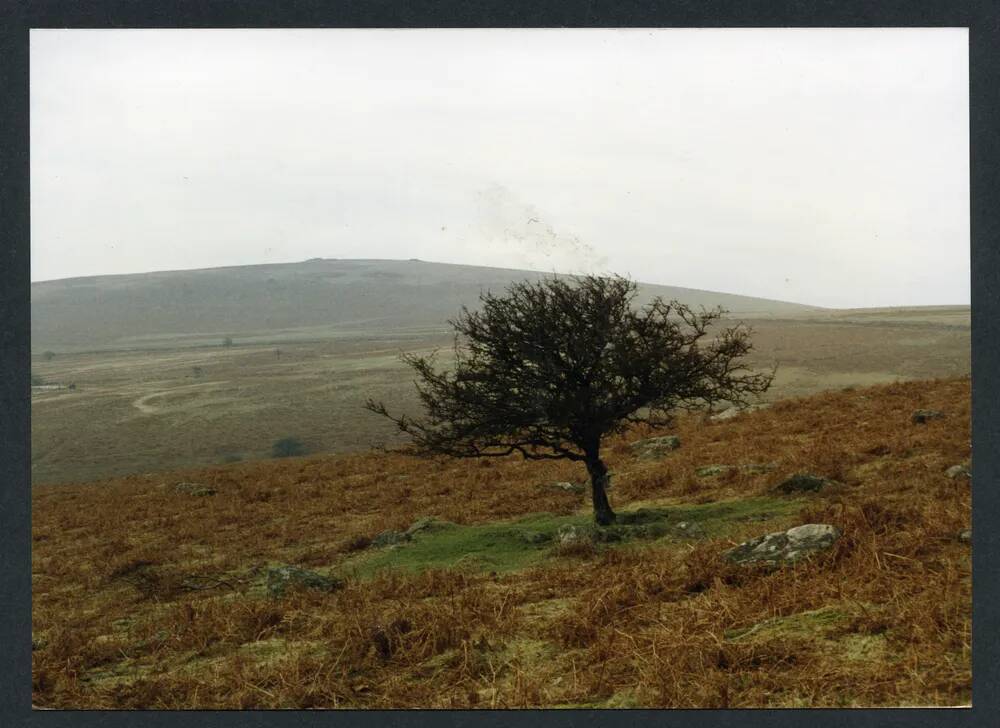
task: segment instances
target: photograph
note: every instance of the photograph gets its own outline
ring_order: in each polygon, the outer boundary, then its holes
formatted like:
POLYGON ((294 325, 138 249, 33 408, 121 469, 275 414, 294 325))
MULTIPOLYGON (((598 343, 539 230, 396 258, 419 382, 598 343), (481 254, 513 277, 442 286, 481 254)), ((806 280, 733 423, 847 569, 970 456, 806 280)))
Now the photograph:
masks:
POLYGON ((29 30, 31 703, 34 710, 440 710, 902 708, 972 706, 972 394, 969 29, 965 27, 37 29, 29 30))

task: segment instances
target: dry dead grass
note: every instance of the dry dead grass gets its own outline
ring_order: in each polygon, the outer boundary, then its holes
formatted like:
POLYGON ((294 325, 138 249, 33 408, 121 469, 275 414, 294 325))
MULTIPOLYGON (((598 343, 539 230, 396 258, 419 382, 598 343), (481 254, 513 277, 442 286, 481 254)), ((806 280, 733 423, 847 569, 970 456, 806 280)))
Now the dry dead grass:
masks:
POLYGON ((760 495, 785 475, 806 470, 842 481, 844 488, 811 496, 795 522, 831 522, 845 533, 831 551, 782 571, 738 569, 723 562, 720 553, 738 539, 774 530, 774 523, 740 522, 726 538, 596 549, 553 557, 530 569, 502 574, 436 570, 409 575, 386 570, 331 594, 299 591, 271 600, 254 591, 254 570, 274 561, 333 571, 377 533, 429 515, 468 525, 538 512, 573 513, 585 504, 581 496, 540 488, 539 483, 584 477, 571 463, 417 460, 398 454, 348 455, 241 464, 75 485, 36 487, 33 496, 33 686, 36 705, 73 708, 304 708, 529 707, 567 705, 682 707, 953 705, 971 701, 971 562, 969 548, 954 537, 970 523, 971 495, 968 480, 946 478, 945 469, 970 457, 970 381, 961 379, 894 384, 777 402, 772 408, 721 423, 686 417, 675 429, 683 446, 660 462, 636 461, 627 447, 642 431, 609 443, 616 507, 648 501, 693 504, 760 495), (737 471, 699 479, 694 468, 711 464, 775 463, 771 473, 737 471), (215 496, 197 497, 173 491, 178 481, 194 481, 217 490, 215 496), (948 417, 916 426, 908 418, 916 408, 942 409, 948 417))

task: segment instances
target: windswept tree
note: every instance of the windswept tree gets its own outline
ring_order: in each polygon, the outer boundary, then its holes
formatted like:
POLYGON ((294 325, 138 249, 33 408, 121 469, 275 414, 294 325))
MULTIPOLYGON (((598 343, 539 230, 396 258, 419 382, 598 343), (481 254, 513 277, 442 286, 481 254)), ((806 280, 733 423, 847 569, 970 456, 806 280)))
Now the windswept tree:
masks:
POLYGON ((607 498, 608 470, 601 456, 602 439, 637 422, 659 427, 669 426, 676 411, 709 407, 720 400, 742 405, 769 387, 774 374, 753 373, 742 361, 751 348, 750 331, 740 323, 706 339, 709 328, 726 313, 721 309, 695 311, 683 304, 656 299, 641 308, 634 307, 637 284, 621 277, 587 276, 573 279, 555 278, 514 283, 503 296, 482 294, 480 310, 463 309, 457 319, 449 322, 455 331, 454 366, 438 372, 431 357, 403 354, 403 360, 416 372, 418 394, 426 412, 423 419, 391 415, 383 403, 368 399, 365 408, 391 419, 401 431, 410 436, 419 454, 441 454, 463 458, 500 457, 518 453, 528 460, 567 459, 584 463, 590 476, 595 521, 601 525, 612 524, 616 518, 607 498))

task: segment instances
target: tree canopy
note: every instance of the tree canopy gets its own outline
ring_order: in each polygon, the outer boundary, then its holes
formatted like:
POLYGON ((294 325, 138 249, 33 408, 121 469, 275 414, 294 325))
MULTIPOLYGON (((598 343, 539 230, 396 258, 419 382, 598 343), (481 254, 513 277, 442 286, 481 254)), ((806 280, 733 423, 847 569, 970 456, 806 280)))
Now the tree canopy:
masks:
POLYGON ((726 313, 720 308, 696 311, 683 304, 655 299, 639 309, 633 305, 638 292, 635 282, 621 277, 588 276, 568 279, 555 277, 512 284, 504 295, 482 294, 479 310, 464 308, 451 325, 455 331, 454 366, 438 371, 433 358, 407 354, 402 359, 414 369, 424 418, 391 415, 383 403, 369 400, 365 407, 390 419, 411 438, 419 453, 467 457, 496 457, 518 453, 528 459, 567 459, 586 463, 591 479, 596 519, 601 524, 615 520, 606 496, 607 469, 600 457, 601 439, 641 421, 660 428, 670 425, 675 411, 706 407, 720 401, 742 404, 769 387, 773 375, 753 372, 743 362, 751 347, 750 330, 739 323, 704 341, 709 329, 726 313))

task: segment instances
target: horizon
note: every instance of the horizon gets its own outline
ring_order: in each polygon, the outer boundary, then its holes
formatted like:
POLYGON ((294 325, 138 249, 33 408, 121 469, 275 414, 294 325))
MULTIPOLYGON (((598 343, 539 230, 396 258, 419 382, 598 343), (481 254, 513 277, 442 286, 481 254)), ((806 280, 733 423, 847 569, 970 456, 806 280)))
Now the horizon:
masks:
MULTIPOLYGON (((361 258, 317 257, 300 260, 275 261, 190 268, 176 268, 157 270, 142 270, 119 273, 108 273, 38 280, 32 280, 30 285, 61 282, 91 278, 123 277, 218 270, 237 268, 291 265, 297 265, 320 261, 356 262, 378 263, 383 262, 398 263, 413 262, 470 268, 477 268, 562 276, 578 276, 587 274, 565 273, 524 268, 514 268, 496 265, 480 265, 431 260, 420 258, 361 258)), ((649 285, 712 293, 717 293, 794 304, 822 310, 871 310, 885 308, 971 308, 971 303, 944 303, 908 304, 893 306, 834 307, 819 305, 804 301, 800 301, 763 296, 736 291, 727 291, 708 289, 701 289, 673 283, 647 280, 626 276, 640 285, 649 285)), ((619 274, 609 272, 598 274, 604 276, 614 276, 619 274)))
POLYGON ((780 29, 480 30, 31 30, 31 281, 289 262, 316 257, 447 260, 453 264, 563 273, 616 273, 655 282, 839 309, 970 304, 968 29, 780 29))

